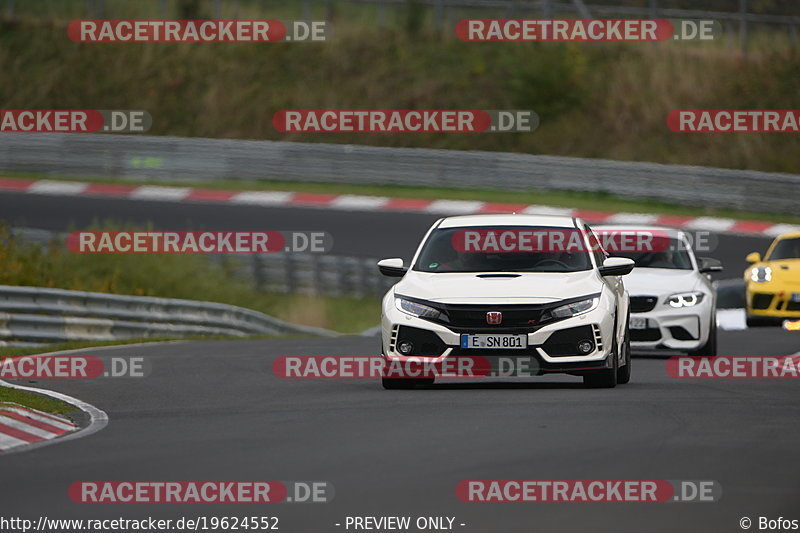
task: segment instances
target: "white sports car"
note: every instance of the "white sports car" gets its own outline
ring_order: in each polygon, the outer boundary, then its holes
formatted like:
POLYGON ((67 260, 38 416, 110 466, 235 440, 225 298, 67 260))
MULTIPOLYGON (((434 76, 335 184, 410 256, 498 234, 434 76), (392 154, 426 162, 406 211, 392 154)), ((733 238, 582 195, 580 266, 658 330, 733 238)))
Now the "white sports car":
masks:
POLYGON ((634 233, 638 235, 649 234, 655 236, 655 246, 650 250, 641 249, 616 252, 605 246, 613 256, 631 258, 637 266, 626 280, 626 286, 630 294, 630 324, 632 348, 651 350, 668 349, 685 351, 692 355, 715 356, 717 352, 716 295, 708 273, 722 271, 722 265, 716 259, 696 257, 691 245, 684 232, 676 229, 651 226, 621 226, 599 225, 594 228, 602 242, 614 234, 634 233))
MULTIPOLYGON (((389 364, 412 358, 429 364, 463 356, 481 356, 489 360, 504 356, 529 359, 536 375, 560 373, 582 376, 585 385, 592 387, 612 387, 630 380, 629 315, 628 296, 621 277, 633 270, 633 260, 607 257, 587 224, 579 218, 512 214, 461 216, 440 219, 429 229, 407 269, 400 258, 384 259, 377 264, 384 275, 403 278, 385 294, 382 307, 382 355, 389 364)), ((389 390, 433 383, 434 378, 383 377, 383 386, 389 390)))

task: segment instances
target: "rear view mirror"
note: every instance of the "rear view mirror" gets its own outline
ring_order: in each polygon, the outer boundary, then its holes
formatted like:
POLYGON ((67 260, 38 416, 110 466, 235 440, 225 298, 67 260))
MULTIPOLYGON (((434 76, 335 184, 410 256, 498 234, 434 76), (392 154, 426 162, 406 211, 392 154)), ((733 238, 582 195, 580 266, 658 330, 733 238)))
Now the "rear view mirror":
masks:
POLYGON ((400 258, 387 258, 379 261, 377 264, 381 273, 382 274, 389 277, 403 277, 407 271, 407 268, 403 266, 403 260, 400 258))
POLYGON ((609 257, 604 261, 602 266, 599 267, 599 271, 602 276, 620 276, 629 274, 633 269, 635 265, 634 261, 628 258, 614 257, 609 257))

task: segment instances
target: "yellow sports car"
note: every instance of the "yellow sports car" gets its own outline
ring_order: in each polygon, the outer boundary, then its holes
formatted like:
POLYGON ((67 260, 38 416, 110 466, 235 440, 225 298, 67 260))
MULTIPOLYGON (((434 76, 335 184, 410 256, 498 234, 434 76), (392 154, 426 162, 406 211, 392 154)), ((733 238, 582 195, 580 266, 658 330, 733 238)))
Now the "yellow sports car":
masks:
POLYGON ((758 252, 751 253, 745 258, 752 265, 745 270, 747 326, 778 324, 784 319, 800 319, 800 232, 782 234, 774 240, 763 259, 758 252))

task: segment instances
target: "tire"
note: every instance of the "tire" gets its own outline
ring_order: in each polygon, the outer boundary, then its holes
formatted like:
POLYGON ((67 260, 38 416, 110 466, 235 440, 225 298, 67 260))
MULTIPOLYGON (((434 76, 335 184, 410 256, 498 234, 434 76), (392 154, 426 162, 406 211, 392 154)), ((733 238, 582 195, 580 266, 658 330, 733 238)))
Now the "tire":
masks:
POLYGON ((618 371, 619 371, 617 359, 618 349, 616 338, 616 323, 614 329, 614 338, 612 346, 612 352, 610 356, 612 359, 612 368, 599 370, 583 376, 583 383, 586 388, 612 388, 616 387, 618 380, 618 371))
POLYGON ((694 356, 716 356, 718 351, 717 346, 717 332, 716 313, 712 313, 710 329, 709 330, 709 337, 705 345, 695 350, 689 352, 689 355, 694 356))
POLYGON ((417 386, 426 386, 433 385, 435 378, 412 379, 406 378, 388 378, 382 377, 382 385, 384 389, 391 390, 406 390, 415 388, 417 386))
POLYGON ((631 376, 631 354, 630 341, 629 328, 626 326, 625 340, 624 338, 623 348, 625 355, 625 360, 626 364, 617 370, 617 384, 625 384, 629 383, 631 376))

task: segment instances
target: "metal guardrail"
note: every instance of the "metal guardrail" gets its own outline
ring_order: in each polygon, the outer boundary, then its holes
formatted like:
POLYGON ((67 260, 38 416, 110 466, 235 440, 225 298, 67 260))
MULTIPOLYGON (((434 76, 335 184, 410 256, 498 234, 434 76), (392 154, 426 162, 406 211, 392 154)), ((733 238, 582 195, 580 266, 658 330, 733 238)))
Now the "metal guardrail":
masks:
POLYGON ((677 165, 496 152, 377 147, 354 145, 100 134, 0 133, 0 171, 31 172, 49 175, 145 179, 174 183, 226 179, 297 181, 332 183, 512 190, 560 190, 602 193, 691 205, 790 213, 797 213, 797 199, 800 195, 800 175, 677 165))
POLYGON ((337 334, 324 329, 292 324, 252 310, 220 303, 163 298, 131 296, 47 288, 0 285, 0 339, 6 343, 44 343, 74 340, 112 340, 136 338, 206 336, 223 336, 240 337, 256 335, 302 334, 307 335, 332 336, 337 334))
POLYGON ((251 257, 237 256, 229 256, 225 260, 233 261, 238 265, 234 272, 242 276, 251 278, 255 287, 260 290, 287 293, 361 298, 382 297, 397 280, 381 275, 376 265, 377 259, 331 255, 303 254, 259 254, 251 257))

